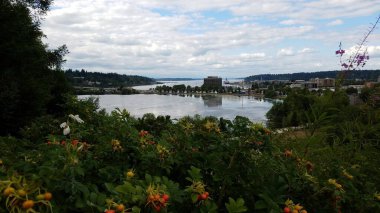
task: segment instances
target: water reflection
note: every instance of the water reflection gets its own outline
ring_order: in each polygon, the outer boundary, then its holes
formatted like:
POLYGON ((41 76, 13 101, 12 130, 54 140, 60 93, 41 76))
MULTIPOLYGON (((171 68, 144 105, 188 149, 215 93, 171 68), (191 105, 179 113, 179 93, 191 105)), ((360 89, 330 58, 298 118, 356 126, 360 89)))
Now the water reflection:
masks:
MULTIPOLYGON (((251 121, 264 122, 266 121, 265 113, 271 108, 272 103, 265 100, 259 100, 252 97, 228 95, 206 95, 196 94, 192 95, 188 94, 182 95, 161 95, 151 94, 149 95, 141 94, 135 95, 104 95, 94 96, 99 98, 99 104, 101 108, 105 108, 107 112, 110 112, 117 107, 121 109, 127 109, 133 116, 140 117, 147 113, 152 113, 156 115, 169 115, 173 118, 180 118, 188 115, 193 116, 197 114, 204 116, 208 116, 223 117, 231 120, 238 116, 244 116, 249 118, 251 121)), ((90 96, 79 96, 79 98, 85 98, 90 96)))
POLYGON ((219 96, 215 95, 203 95, 201 96, 205 106, 210 107, 217 107, 222 105, 222 96, 218 95, 219 96))

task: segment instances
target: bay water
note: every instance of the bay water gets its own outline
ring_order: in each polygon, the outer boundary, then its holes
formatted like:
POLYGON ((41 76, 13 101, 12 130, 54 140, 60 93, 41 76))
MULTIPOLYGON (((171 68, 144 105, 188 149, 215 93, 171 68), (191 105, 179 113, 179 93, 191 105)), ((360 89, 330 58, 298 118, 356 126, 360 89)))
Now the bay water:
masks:
MULTIPOLYGON (((130 112, 132 116, 141 117, 147 113, 152 113, 156 115, 168 115, 172 118, 180 118, 188 115, 193 116, 197 114, 203 116, 214 116, 219 118, 221 117, 232 120, 237 116, 243 116, 248 118, 254 122, 265 123, 267 119, 266 119, 265 115, 273 105, 271 101, 262 99, 257 99, 251 96, 226 95, 216 94, 200 94, 178 95, 138 94, 131 95, 91 95, 95 97, 99 99, 100 108, 104 108, 109 113, 117 108, 124 109, 130 112)), ((79 95, 80 99, 91 97, 90 95, 79 95)))

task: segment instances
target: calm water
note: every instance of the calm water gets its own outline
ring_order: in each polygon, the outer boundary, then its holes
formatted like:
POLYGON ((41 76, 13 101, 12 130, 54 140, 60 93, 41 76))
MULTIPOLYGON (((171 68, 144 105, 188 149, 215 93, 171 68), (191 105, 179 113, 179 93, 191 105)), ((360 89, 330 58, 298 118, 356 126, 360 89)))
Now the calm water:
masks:
MULTIPOLYGON (((265 114, 271 107, 273 103, 263 100, 259 100, 252 97, 227 95, 187 95, 183 96, 175 95, 140 94, 139 94, 134 95, 103 95, 93 96, 99 98, 99 103, 101 108, 105 108, 107 112, 110 112, 116 108, 127 109, 134 117, 140 117, 146 113, 152 113, 156 115, 169 115, 173 118, 179 118, 188 115, 192 116, 198 114, 202 116, 210 116, 221 117, 233 120, 237 115, 248 117, 250 120, 258 122, 265 122, 266 120, 265 114)), ((78 98, 85 98, 90 97, 89 95, 82 95, 78 98)))

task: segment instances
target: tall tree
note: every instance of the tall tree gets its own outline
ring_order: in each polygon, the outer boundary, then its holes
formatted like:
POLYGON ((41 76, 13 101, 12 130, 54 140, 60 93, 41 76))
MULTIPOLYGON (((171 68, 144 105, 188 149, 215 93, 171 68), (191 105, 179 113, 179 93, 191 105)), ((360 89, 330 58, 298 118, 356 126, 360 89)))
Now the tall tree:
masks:
POLYGON ((56 50, 48 50, 41 40, 43 34, 40 28, 40 16, 48 10, 51 1, 45 0, 0 0, 0 108, 0 135, 13 134, 36 117, 43 115, 49 112, 55 113, 59 111, 59 104, 63 104, 63 98, 62 94, 69 90, 67 82, 60 70, 60 66, 63 61, 63 55, 68 52, 64 45, 56 50))

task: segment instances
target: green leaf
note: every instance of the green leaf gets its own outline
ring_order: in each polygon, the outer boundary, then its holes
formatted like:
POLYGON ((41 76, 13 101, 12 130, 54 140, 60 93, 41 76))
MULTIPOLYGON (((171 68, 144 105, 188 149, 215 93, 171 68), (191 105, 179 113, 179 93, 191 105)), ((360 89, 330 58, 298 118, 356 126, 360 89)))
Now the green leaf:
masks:
POLYGON ((188 173, 192 179, 193 180, 197 181, 202 179, 201 171, 202 170, 193 166, 192 165, 190 170, 188 170, 188 173))
POLYGON ((75 171, 78 175, 83 176, 85 175, 84 172, 83 168, 79 167, 77 167, 76 166, 75 171))
POLYGON ((78 197, 75 202, 75 207, 81 209, 79 208, 84 208, 85 206, 85 202, 79 197, 78 197))
POLYGON ((91 192, 89 198, 89 199, 92 203, 96 203, 97 198, 97 194, 93 192, 91 192))
POLYGON ((108 183, 106 183, 104 184, 107 190, 111 192, 114 192, 115 188, 113 185, 114 184, 108 183))
POLYGON ((79 190, 83 193, 84 197, 88 197, 90 192, 89 191, 89 190, 86 185, 82 184, 83 183, 76 182, 75 185, 79 190))
POLYGON ((132 213, 140 213, 141 211, 142 210, 138 207, 134 206, 133 208, 132 206, 132 213))
POLYGON ((146 182, 149 183, 153 182, 152 176, 148 174, 146 174, 145 177, 146 182))
POLYGON ((106 198, 107 198, 105 194, 101 193, 98 193, 97 202, 95 202, 99 205, 104 205, 105 203, 106 198))
POLYGON ((205 203, 205 205, 200 208, 200 212, 203 213, 216 213, 217 211, 217 205, 213 202, 209 201, 211 200, 206 200, 205 203))
POLYGON ((246 206, 245 208, 245 203, 243 199, 242 198, 238 198, 236 202, 233 198, 229 198, 229 203, 227 203, 225 204, 227 209, 229 213, 235 213, 246 212, 247 210, 246 206))
POLYGON ((197 202, 198 198, 198 195, 196 194, 192 194, 191 197, 193 203, 197 202))
POLYGON ((255 209, 259 210, 263 209, 267 209, 267 204, 262 200, 260 200, 256 202, 255 205, 255 209))

